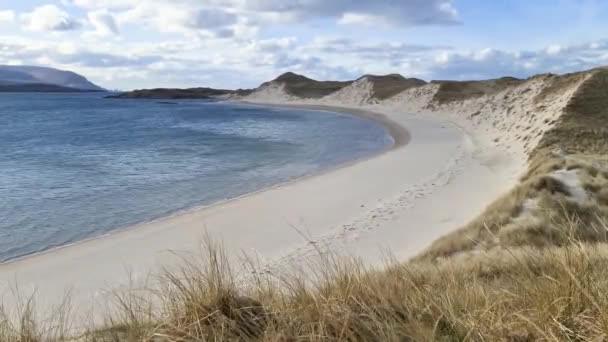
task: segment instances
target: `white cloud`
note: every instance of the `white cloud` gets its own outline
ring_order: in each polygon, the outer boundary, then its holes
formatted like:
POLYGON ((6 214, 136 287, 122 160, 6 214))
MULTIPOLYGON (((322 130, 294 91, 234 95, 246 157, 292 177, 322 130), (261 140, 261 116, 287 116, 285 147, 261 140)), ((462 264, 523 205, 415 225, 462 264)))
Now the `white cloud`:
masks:
POLYGON ((547 72, 562 73, 583 70, 608 64, 608 41, 597 41, 597 42, 569 45, 552 45, 545 48, 533 51, 507 51, 495 49, 483 49, 478 51, 460 52, 445 52, 438 54, 431 64, 424 67, 428 72, 429 76, 435 78, 466 79, 473 79, 490 78, 506 76, 526 77, 534 74, 547 72))
POLYGON ((546 52, 551 55, 556 55, 562 52, 563 47, 557 43, 546 48, 546 52))
POLYGON ((107 10, 96 10, 88 13, 88 18, 90 22, 95 28, 95 33, 98 35, 103 36, 118 35, 118 28, 114 17, 112 13, 107 10))
POLYGON ((367 15, 350 13, 346 13, 340 18, 338 22, 341 24, 350 25, 369 25, 374 24, 372 23, 378 19, 376 17, 367 15))
POLYGON ((80 27, 81 23, 56 6, 51 4, 48 4, 35 8, 32 12, 23 14, 20 17, 26 29, 32 31, 38 32, 57 31, 67 31, 74 30, 80 27))
POLYGON ((220 27, 224 27, 232 25, 237 22, 237 18, 235 14, 220 10, 216 9, 199 9, 195 11, 190 13, 185 19, 186 19, 182 24, 189 27, 197 29, 214 29, 220 27))
POLYGON ((608 43, 600 41, 573 46, 564 43, 534 50, 480 49, 470 51, 458 46, 439 46, 451 28, 430 30, 443 32, 426 44, 413 44, 409 37, 425 43, 424 37, 410 37, 426 29, 406 31, 402 27, 432 25, 450 25, 458 23, 459 15, 455 7, 458 2, 449 0, 144 0, 61 0, 62 6, 45 5, 22 17, 27 29, 39 31, 57 31, 74 29, 82 25, 85 32, 59 44, 24 32, 7 47, 0 44, 0 62, 42 63, 76 70, 97 79, 110 80, 108 87, 196 86, 249 87, 289 70, 324 79, 357 77, 364 73, 387 73, 398 72, 408 76, 443 79, 487 78, 507 75, 526 76, 539 72, 565 72, 608 63, 608 43), (359 36, 349 33, 351 27, 335 26, 335 22, 346 25, 374 25, 372 30, 355 30, 359 36), (87 13, 81 20, 72 16, 87 13), (389 31, 399 25, 399 31, 389 31), (100 35, 113 39, 99 39, 100 35), (326 36, 329 31, 337 36, 326 36))
POLYGON ((133 0, 63 0, 61 1, 69 2, 74 5, 77 6, 89 9, 100 9, 121 8, 125 8, 133 6, 139 3, 145 3, 145 1, 133 0))
POLYGON ((10 10, 0 10, 0 22, 10 22, 14 20, 15 16, 15 15, 14 11, 10 10))
POLYGON ((376 0, 372 1, 368 0, 274 0, 216 0, 217 2, 238 8, 254 11, 286 14, 296 19, 304 19, 312 17, 329 17, 347 23, 359 23, 363 20, 367 22, 371 20, 381 20, 398 25, 410 26, 436 24, 452 24, 458 22, 458 13, 454 6, 452 0, 376 0))
POLYGON ((194 16, 202 10, 202 15, 214 13, 220 15, 219 19, 227 19, 226 15, 235 15, 241 20, 245 19, 267 26, 278 22, 293 21, 305 21, 311 18, 329 18, 341 23, 350 24, 381 22, 404 26, 433 25, 453 24, 458 22, 458 12, 453 4, 453 0, 330 0, 181 0, 71 0, 74 5, 88 9, 113 9, 141 14, 146 13, 148 17, 155 16, 171 16, 171 12, 176 10, 189 12, 194 16), (155 8, 159 11, 150 10, 155 8))
POLYGON ((199 36, 224 38, 233 36, 238 29, 243 30, 239 27, 247 22, 232 11, 219 8, 207 7, 184 1, 169 2, 158 0, 152 0, 148 2, 136 3, 126 10, 121 11, 116 15, 116 19, 120 25, 144 25, 160 32, 171 33, 182 33, 191 36, 199 36))

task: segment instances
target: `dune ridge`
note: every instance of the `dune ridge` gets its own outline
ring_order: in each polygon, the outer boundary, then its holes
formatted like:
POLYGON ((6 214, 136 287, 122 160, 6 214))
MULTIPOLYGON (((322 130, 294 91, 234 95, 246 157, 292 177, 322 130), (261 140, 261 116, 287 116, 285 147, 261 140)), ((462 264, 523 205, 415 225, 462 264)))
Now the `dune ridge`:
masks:
POLYGON ((373 89, 383 82, 377 77, 365 76, 323 97, 316 99, 299 97, 285 91, 288 83, 279 79, 267 83, 241 99, 249 102, 318 104, 348 107, 368 107, 385 112, 392 110, 414 114, 435 114, 452 121, 469 129, 476 134, 486 135, 489 139, 494 140, 496 146, 514 154, 529 156, 547 131, 555 126, 574 94, 597 70, 561 76, 548 74, 535 76, 524 80, 512 78, 505 78, 494 80, 458 82, 452 81, 415 82, 406 89, 384 99, 376 97, 373 89))
POLYGON ((511 173, 516 179, 510 191, 488 207, 479 218, 437 241, 420 257, 428 259, 514 245, 518 247, 530 243, 540 246, 553 245, 557 240, 547 229, 557 220, 564 220, 564 213, 577 222, 570 227, 577 238, 592 241, 605 239, 597 227, 608 220, 607 193, 601 188, 608 183, 608 179, 595 177, 598 173, 608 176, 604 155, 607 151, 606 110, 608 106, 607 70, 603 67, 591 70, 562 75, 542 74, 523 79, 508 77, 493 80, 471 81, 436 81, 414 85, 384 100, 375 97, 373 91, 377 79, 364 77, 320 99, 306 99, 289 96, 272 89, 280 89, 282 82, 274 82, 242 99, 250 102, 320 104, 351 108, 363 108, 384 113, 405 113, 444 119, 464 129, 474 141, 476 157, 496 169, 502 168, 507 164, 493 162, 497 155, 509 156, 518 166, 511 173))

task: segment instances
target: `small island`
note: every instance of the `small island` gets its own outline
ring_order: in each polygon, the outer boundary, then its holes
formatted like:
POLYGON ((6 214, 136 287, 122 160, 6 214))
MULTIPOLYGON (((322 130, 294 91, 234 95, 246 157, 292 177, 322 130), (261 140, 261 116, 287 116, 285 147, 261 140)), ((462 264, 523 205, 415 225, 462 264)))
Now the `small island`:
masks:
POLYGON ((122 99, 209 99, 221 97, 229 97, 234 95, 243 96, 250 94, 253 90, 244 90, 242 89, 234 90, 216 89, 210 88, 203 87, 199 88, 190 88, 186 89, 168 88, 142 89, 108 96, 105 98, 122 99))

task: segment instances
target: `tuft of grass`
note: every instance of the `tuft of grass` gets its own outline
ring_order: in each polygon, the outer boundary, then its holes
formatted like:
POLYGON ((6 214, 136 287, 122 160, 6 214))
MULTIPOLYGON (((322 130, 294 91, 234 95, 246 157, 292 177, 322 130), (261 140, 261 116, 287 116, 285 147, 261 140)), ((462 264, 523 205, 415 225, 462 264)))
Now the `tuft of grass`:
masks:
POLYGON ((388 261, 383 271, 367 269, 359 260, 323 255, 303 267, 268 273, 252 273, 251 266, 234 271, 227 261, 220 246, 204 247, 208 257, 195 261, 184 261, 184 267, 174 271, 165 271, 160 277, 160 286, 145 293, 124 293, 119 302, 138 303, 145 298, 146 303, 155 303, 150 311, 148 305, 126 305, 113 314, 119 317, 111 327, 94 330, 75 338, 60 335, 45 337, 36 333, 38 325, 25 319, 22 325, 8 335, 0 329, 1 341, 16 342, 61 341, 104 342, 134 341, 431 341, 600 341, 608 338, 608 297, 604 294, 608 284, 608 244, 582 242, 572 239, 562 246, 546 248, 520 247, 461 254, 455 257, 405 263, 388 261))
POLYGON ((19 291, 15 290, 13 294, 19 305, 9 310, 4 305, 0 306, 0 341, 5 342, 60 342, 73 340, 72 320, 71 311, 70 295, 66 294, 61 304, 48 313, 44 314, 37 311, 36 298, 35 293, 24 297, 19 291))

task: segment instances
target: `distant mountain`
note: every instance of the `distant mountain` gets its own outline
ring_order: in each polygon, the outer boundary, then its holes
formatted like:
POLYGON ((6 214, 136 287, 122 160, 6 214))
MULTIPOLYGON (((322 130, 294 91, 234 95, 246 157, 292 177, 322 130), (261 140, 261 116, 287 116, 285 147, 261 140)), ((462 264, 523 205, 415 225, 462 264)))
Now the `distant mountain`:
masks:
POLYGON ((61 92, 65 93, 72 92, 100 92, 104 90, 93 90, 81 89, 66 87, 50 84, 36 83, 16 84, 0 83, 0 93, 3 92, 61 92))
POLYGON ((0 91, 21 91, 25 92, 64 91, 68 92, 79 91, 104 91, 106 90, 87 80, 85 77, 70 71, 66 71, 47 67, 7 65, 0 65, 0 91))

